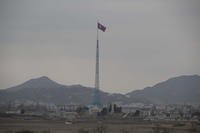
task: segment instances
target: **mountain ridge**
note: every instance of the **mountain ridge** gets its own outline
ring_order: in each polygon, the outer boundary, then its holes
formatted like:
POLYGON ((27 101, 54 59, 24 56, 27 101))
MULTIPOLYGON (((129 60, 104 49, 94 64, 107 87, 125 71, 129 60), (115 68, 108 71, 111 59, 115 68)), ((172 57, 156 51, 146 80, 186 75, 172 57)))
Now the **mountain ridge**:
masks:
POLYGON ((177 77, 171 78, 170 78, 167 80, 154 85, 155 86, 149 87, 147 87, 141 90, 135 91, 130 92, 125 95, 127 95, 132 97, 136 97, 145 98, 152 102, 156 103, 160 103, 159 101, 166 103, 171 103, 188 102, 192 102, 197 101, 194 99, 196 99, 200 100, 200 99, 196 97, 200 97, 200 76, 198 75, 185 75, 177 77))
MULTIPOLYGON (((158 83, 151 87, 146 87, 141 90, 135 90, 130 92, 126 94, 115 93, 111 93, 100 91, 101 95, 102 103, 119 102, 123 104, 127 104, 135 102, 152 103, 159 103, 157 104, 164 103, 199 103, 200 99, 200 75, 184 75, 179 77, 169 78, 168 80, 158 83)), ((51 103, 61 104, 67 103, 90 104, 93 98, 94 88, 92 87, 86 87, 79 84, 75 85, 71 85, 69 86, 60 84, 56 82, 45 76, 42 77, 31 79, 17 86, 8 88, 0 91, 0 101, 5 102, 19 100, 24 101, 28 100, 33 101, 51 103)))
POLYGON ((47 88, 58 87, 62 86, 62 85, 52 80, 46 76, 42 76, 38 78, 34 78, 27 81, 19 85, 8 88, 5 90, 12 91, 17 91, 23 88, 47 88))

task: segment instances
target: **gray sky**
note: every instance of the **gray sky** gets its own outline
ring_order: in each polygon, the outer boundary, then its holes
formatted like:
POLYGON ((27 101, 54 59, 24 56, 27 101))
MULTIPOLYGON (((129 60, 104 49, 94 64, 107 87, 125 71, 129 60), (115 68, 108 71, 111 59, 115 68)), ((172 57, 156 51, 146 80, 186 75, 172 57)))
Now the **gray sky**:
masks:
POLYGON ((102 90, 110 92, 123 93, 153 85, 159 82, 175 76, 185 75, 200 74, 200 1, 198 0, 0 0, 0 88, 2 89, 17 85, 29 79, 43 76, 47 76, 53 80, 66 85, 77 84, 81 84, 87 86, 94 86, 95 56, 96 34, 96 22, 98 18, 101 22, 108 27, 105 33, 100 32, 100 86, 102 90))

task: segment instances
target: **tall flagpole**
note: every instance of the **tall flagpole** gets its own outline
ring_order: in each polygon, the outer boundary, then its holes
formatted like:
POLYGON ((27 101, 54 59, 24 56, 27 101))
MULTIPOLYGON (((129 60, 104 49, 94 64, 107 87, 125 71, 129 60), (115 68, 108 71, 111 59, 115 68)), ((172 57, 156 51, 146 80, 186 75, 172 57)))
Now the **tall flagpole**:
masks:
POLYGON ((98 25, 98 20, 97 23, 97 37, 96 52, 96 63, 95 78, 95 89, 94 100, 94 104, 99 106, 100 105, 100 101, 99 86, 99 40, 98 25))
POLYGON ((97 40, 99 40, 99 36, 98 38, 99 35, 98 30, 98 25, 99 21, 97 19, 97 40))
MULTIPOLYGON (((95 80, 95 89, 99 90, 99 43, 98 30, 98 26, 97 28, 97 39, 96 52, 96 67, 95 80)), ((98 20, 97 23, 98 25, 98 20)))

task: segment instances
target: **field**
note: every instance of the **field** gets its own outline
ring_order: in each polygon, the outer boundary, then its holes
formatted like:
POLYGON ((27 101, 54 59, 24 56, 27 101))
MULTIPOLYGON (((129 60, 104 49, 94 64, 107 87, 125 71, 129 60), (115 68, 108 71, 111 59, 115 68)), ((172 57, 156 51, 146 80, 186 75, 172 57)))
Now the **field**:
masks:
POLYGON ((141 122, 132 122, 124 120, 121 121, 105 120, 81 121, 77 121, 72 123, 64 121, 65 120, 47 120, 39 118, 10 118, 0 117, 0 133, 14 133, 18 132, 19 133, 21 132, 28 133, 28 131, 39 133, 199 133, 200 131, 200 125, 198 124, 192 124, 188 122, 186 123, 155 123, 145 122, 147 123, 141 122))

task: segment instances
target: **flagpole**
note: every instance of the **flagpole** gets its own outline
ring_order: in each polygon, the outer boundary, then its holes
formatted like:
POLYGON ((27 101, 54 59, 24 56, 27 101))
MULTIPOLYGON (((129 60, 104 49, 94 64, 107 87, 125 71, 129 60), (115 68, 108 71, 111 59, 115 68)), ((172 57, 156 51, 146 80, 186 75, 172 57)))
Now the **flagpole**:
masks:
POLYGON ((95 89, 99 90, 99 39, 98 26, 98 19, 97 21, 97 39, 96 52, 96 74, 95 79, 96 77, 95 82, 95 89))
POLYGON ((97 21, 97 37, 96 52, 96 61, 95 76, 95 85, 94 100, 94 105, 96 105, 101 106, 100 95, 100 90, 99 75, 99 32, 98 34, 99 30, 99 29, 104 32, 105 32, 106 28, 106 27, 100 24, 98 20, 97 21))
POLYGON ((99 20, 97 20, 97 40, 99 40, 98 34, 99 36, 98 29, 98 24, 99 20))
POLYGON ((94 103, 92 104, 99 106, 100 105, 100 101, 99 86, 99 40, 98 25, 98 19, 97 21, 97 37, 96 52, 96 66, 95 70, 96 68, 95 73, 95 87, 94 98, 94 102, 93 100, 94 103))

